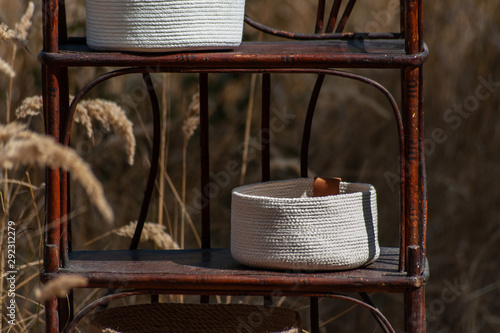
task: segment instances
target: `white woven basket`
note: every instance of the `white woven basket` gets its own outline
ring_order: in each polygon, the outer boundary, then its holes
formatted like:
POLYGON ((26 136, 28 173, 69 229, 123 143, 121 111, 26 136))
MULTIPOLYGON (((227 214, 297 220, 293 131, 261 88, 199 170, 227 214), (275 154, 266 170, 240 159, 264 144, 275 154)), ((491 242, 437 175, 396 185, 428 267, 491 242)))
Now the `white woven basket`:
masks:
POLYGON ((86 0, 87 22, 87 42, 89 47, 100 50, 146 51, 155 52, 179 49, 199 49, 234 48, 241 43, 242 35, 245 0, 86 0))
POLYGON ((234 258, 242 264, 263 268, 305 270, 336 270, 356 268, 370 263, 378 258, 380 251, 378 241, 376 192, 372 185, 340 182, 340 194, 318 197, 313 197, 313 179, 302 178, 292 180, 268 182, 243 186, 234 189, 232 193, 231 236, 231 251, 234 258))

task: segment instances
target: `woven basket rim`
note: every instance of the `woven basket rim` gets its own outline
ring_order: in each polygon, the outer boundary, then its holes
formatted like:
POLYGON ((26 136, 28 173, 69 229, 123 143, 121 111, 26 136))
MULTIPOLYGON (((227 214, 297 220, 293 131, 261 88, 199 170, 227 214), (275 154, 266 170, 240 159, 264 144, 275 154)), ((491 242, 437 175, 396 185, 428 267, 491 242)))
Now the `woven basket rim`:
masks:
POLYGON ((294 183, 292 182, 303 183, 310 182, 311 189, 313 184, 313 178, 294 178, 296 179, 279 180, 269 181, 244 185, 237 187, 232 190, 232 195, 247 199, 254 200, 264 201, 298 202, 296 203, 304 202, 304 203, 313 201, 317 202, 322 201, 326 202, 331 201, 337 201, 341 199, 359 195, 371 193, 375 191, 373 185, 366 183, 343 182, 339 183, 344 186, 354 185, 363 187, 367 187, 365 191, 357 191, 349 193, 341 193, 336 195, 332 195, 317 197, 286 197, 263 195, 249 194, 240 192, 249 189, 257 188, 282 183, 294 183))
POLYGON ((245 0, 166 0, 162 1, 118 0, 86 0, 87 25, 87 43, 90 48, 100 50, 143 52, 169 52, 203 50, 221 51, 234 49, 240 45, 243 37, 245 0))

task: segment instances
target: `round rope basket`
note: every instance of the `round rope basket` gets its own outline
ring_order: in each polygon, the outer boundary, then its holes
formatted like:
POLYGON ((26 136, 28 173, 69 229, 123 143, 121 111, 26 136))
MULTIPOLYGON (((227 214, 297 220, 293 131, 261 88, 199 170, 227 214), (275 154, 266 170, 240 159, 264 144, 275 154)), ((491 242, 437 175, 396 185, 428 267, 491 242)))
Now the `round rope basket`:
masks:
POLYGON ((92 49, 105 50, 151 52, 171 51, 177 49, 204 49, 233 48, 241 44, 243 24, 245 0, 86 0, 87 30, 87 43, 92 49))
POLYGON ((302 178, 282 181, 274 181, 243 186, 234 189, 232 193, 231 236, 231 251, 234 258, 242 264, 269 269, 302 270, 336 270, 351 269, 366 265, 377 259, 380 252, 378 240, 376 191, 372 185, 340 182, 339 194, 325 196, 313 197, 313 179, 302 178))
POLYGON ((88 333, 116 332, 123 333, 164 333, 168 332, 185 333, 218 333, 235 332, 302 333, 302 322, 298 312, 289 309, 273 307, 233 304, 176 304, 158 303, 154 304, 135 305, 108 309, 96 314, 88 326, 88 333))

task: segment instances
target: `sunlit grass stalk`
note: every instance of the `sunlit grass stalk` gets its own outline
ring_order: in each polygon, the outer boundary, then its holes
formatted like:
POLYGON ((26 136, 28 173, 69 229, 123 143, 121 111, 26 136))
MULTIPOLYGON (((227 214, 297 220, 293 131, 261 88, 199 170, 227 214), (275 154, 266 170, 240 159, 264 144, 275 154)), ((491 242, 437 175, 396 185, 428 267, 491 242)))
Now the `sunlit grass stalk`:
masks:
POLYGON ((187 110, 185 120, 183 126, 183 132, 184 136, 183 138, 182 161, 182 177, 181 194, 182 206, 180 232, 180 244, 181 248, 184 248, 185 234, 185 227, 186 205, 186 189, 187 167, 187 149, 190 138, 193 136, 194 132, 198 126, 200 120, 199 115, 200 117, 199 93, 193 95, 192 100, 187 110))
MULTIPOLYGON (((169 173, 165 173, 165 178, 169 186, 172 191, 177 202, 179 207, 183 207, 185 205, 182 201, 181 197, 178 192, 173 183, 173 182, 168 174, 169 173)), ((186 213, 185 215, 187 222, 191 229, 198 245, 200 248, 201 246, 201 239, 189 213, 184 209, 186 213)))
POLYGON ((242 161, 240 177, 239 184, 243 186, 248 166, 248 156, 250 136, 251 127, 253 111, 255 95, 256 82, 257 74, 252 74, 251 77, 249 99, 246 116, 245 124, 244 141, 244 145, 242 157, 242 161))
MULTIPOLYGON (((166 148, 167 116, 168 111, 167 98, 167 72, 162 75, 162 126, 161 134, 160 151, 160 164, 159 187, 158 220, 158 224, 163 225, 163 204, 165 191, 165 187, 164 170, 166 166, 166 148)), ((171 230, 171 228, 168 229, 171 230)))

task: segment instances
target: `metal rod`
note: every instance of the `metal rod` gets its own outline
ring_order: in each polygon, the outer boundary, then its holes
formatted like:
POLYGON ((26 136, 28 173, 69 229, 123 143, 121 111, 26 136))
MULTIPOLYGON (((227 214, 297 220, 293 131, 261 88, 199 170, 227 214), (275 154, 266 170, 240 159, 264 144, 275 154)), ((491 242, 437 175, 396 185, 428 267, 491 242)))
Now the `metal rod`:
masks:
MULTIPOLYGON (((419 202, 420 198, 419 193, 419 170, 420 166, 419 159, 419 140, 420 136, 419 132, 420 114, 420 72, 419 68, 410 67, 403 69, 403 106, 405 117, 405 154, 406 158, 405 189, 405 219, 406 223, 405 230, 405 239, 406 247, 419 244, 419 231, 420 217, 419 202)), ((405 6, 406 10, 405 31, 405 48, 407 54, 413 54, 418 53, 419 42, 418 33, 418 18, 419 6, 416 0, 407 0, 405 6)))
POLYGON ((317 297, 310 297, 310 317, 311 329, 311 333, 318 333, 320 332, 319 319, 319 298, 317 297))
POLYGON ((66 44, 68 39, 67 32, 66 6, 65 1, 59 1, 58 20, 58 43, 61 44, 66 44))
POLYGON ((262 166, 262 182, 269 181, 271 177, 270 174, 270 121, 270 105, 271 83, 271 75, 267 73, 263 74, 262 87, 262 117, 261 124, 262 166))
POLYGON ((106 305, 111 301, 126 297, 128 296, 137 295, 148 293, 151 293, 151 291, 143 291, 135 290, 137 291, 132 291, 109 294, 96 300, 83 308, 66 327, 64 331, 66 333, 70 333, 74 332, 76 327, 80 321, 82 319, 88 314, 95 309, 101 306, 106 305))
POLYGON ((329 33, 313 34, 292 32, 284 30, 273 28, 260 23, 256 21, 245 15, 245 23, 254 28, 265 33, 276 36, 289 39, 300 40, 317 40, 340 39, 385 39, 389 38, 392 39, 396 39, 400 37, 400 33, 329 33))
POLYGON ((153 115, 153 137, 152 150, 151 165, 149 173, 148 180, 136 228, 129 249, 137 249, 140 241, 142 231, 147 215, 152 196, 154 190, 160 152, 161 122, 160 108, 158 100, 151 77, 149 73, 143 73, 143 79, 146 85, 151 102, 151 104, 153 115))
MULTIPOLYGON (((369 305, 376 309, 378 309, 375 304, 371 298, 368 294, 369 293, 361 292, 363 293, 359 293, 359 294, 363 301, 364 302, 369 305)), ((383 331, 384 330, 385 332, 389 332, 389 329, 388 331, 384 321, 378 316, 374 313, 372 311, 372 314, 377 322, 383 331)))
MULTIPOLYGON (((60 186, 61 204, 61 210, 60 214, 61 218, 60 225, 60 238, 61 236, 60 249, 61 261, 62 267, 67 267, 68 263, 68 250, 69 252, 68 241, 69 235, 68 230, 70 206, 69 189, 69 175, 67 171, 61 170, 61 182, 60 186)), ((59 98, 60 130, 61 136, 58 140, 63 141, 62 133, 64 133, 65 125, 68 120, 69 94, 68 87, 68 68, 59 68, 59 98)))
POLYGON ((318 0, 317 16, 316 20, 315 33, 321 33, 323 29, 323 25, 325 9, 325 0, 318 0))
POLYGON ((210 219, 210 179, 209 172, 210 174, 209 143, 209 120, 208 97, 208 73, 200 73, 199 76, 200 102, 200 135, 201 157, 201 199, 202 209, 201 207, 202 215, 202 248, 210 249, 211 242, 210 219))
MULTIPOLYGON (((403 150, 400 154, 400 171, 399 169, 400 177, 400 233, 399 256, 399 271, 403 273, 406 268, 406 202, 406 156, 405 158, 406 150, 403 145, 403 150)), ((407 105, 405 103, 405 92, 406 79, 404 74, 405 70, 401 70, 400 76, 401 98, 401 106, 407 105)), ((406 145, 406 142, 403 143, 406 145)))
POLYGON ((301 177, 306 178, 308 177, 308 159, 309 145, 312 129, 312 123, 316 106, 325 76, 325 74, 320 74, 317 78, 315 84, 309 103, 304 124, 304 128, 303 132, 301 148, 301 177))
POLYGON ((427 196, 427 181, 425 157, 424 136, 424 121, 423 98, 423 67, 419 67, 419 72, 419 141, 419 182, 420 204, 420 216, 419 245, 423 256, 425 257, 426 253, 427 233, 427 211, 428 207, 427 196))
POLYGON ((347 5, 341 18, 336 30, 337 33, 339 33, 343 31, 347 23, 349 17, 353 9, 356 2, 356 0, 350 0, 347 5))
POLYGON ((328 23, 327 24, 326 33, 331 33, 334 31, 340 9, 341 4, 343 0, 335 0, 332 6, 332 9, 330 14, 328 23))
POLYGON ((59 39, 59 0, 45 0, 43 4, 42 14, 43 26, 44 27, 43 32, 43 48, 45 52, 50 52, 55 53, 59 51, 59 47, 58 43, 59 39))

